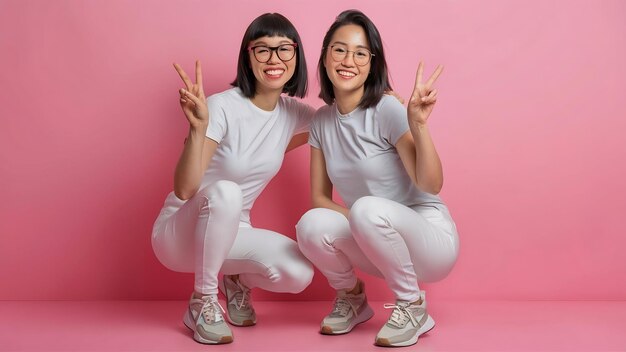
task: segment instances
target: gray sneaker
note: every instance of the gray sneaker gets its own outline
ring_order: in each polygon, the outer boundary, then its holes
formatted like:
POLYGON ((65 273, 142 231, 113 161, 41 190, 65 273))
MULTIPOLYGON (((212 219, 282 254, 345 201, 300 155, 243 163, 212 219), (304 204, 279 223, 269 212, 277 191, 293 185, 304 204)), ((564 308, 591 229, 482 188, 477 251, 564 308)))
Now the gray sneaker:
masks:
POLYGON ((220 344, 231 343, 233 340, 233 334, 223 317, 223 309, 220 305, 215 295, 205 296, 201 298, 195 298, 193 293, 189 302, 189 307, 183 319, 185 325, 194 332, 194 340, 204 344, 220 344))
POLYGON ((349 294, 344 290, 337 291, 337 296, 335 300, 333 309, 331 313, 322 320, 320 333, 329 335, 344 334, 350 332, 356 325, 364 322, 370 319, 374 313, 370 306, 368 305, 363 283, 361 281, 361 294, 349 294))
POLYGON ((224 275, 223 280, 223 284, 220 288, 226 297, 227 305, 228 318, 231 324, 238 326, 251 326, 256 324, 256 314, 250 300, 250 289, 244 285, 238 280, 233 280, 230 276, 224 275))
POLYGON ((394 309, 388 321, 381 329, 377 335, 375 344, 379 346, 391 347, 412 345, 416 343, 419 336, 429 331, 434 328, 435 322, 429 315, 426 309, 425 292, 421 291, 421 304, 410 304, 410 302, 397 301, 396 304, 385 304, 385 308, 394 309))

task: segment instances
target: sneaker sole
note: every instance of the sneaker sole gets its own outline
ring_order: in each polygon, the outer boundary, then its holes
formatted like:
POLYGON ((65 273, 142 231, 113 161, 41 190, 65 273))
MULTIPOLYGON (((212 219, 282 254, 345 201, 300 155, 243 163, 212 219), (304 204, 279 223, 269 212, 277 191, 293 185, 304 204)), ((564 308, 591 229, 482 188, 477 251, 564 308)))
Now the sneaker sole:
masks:
POLYGON ((232 325, 240 327, 245 327, 252 326, 256 325, 256 320, 244 320, 244 321, 240 323, 233 320, 230 316, 230 314, 226 314, 228 322, 232 325))
POLYGON ((320 333, 326 335, 339 335, 348 333, 357 325, 365 322, 373 317, 374 313, 369 304, 351 323, 346 329, 342 330, 333 330, 329 325, 323 325, 320 330, 320 333))
POLYGON ((185 326, 195 333, 193 337, 195 341, 204 344, 225 344, 233 342, 233 336, 223 336, 219 341, 207 340, 205 339, 197 333, 195 327, 195 323, 193 319, 189 310, 184 314, 183 321, 185 326))
POLYGON ((387 338, 377 338, 374 345, 385 347, 403 347, 412 345, 417 343, 419 336, 423 335, 433 329, 435 325, 434 319, 429 315, 424 325, 418 329, 417 334, 409 340, 400 342, 392 343, 391 344, 387 338))

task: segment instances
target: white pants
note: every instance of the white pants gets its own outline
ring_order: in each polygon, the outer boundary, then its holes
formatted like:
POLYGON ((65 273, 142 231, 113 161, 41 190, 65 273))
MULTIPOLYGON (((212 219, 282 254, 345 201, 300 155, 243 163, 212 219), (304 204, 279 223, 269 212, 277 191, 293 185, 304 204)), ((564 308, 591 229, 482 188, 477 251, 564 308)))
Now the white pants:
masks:
POLYGON ((398 300, 414 302, 420 298, 418 281, 436 281, 442 279, 449 273, 457 259, 459 244, 456 228, 445 206, 418 206, 413 209, 391 200, 370 196, 357 199, 350 210, 349 220, 340 213, 330 209, 320 208, 313 209, 304 214, 296 227, 298 243, 302 252, 327 278, 331 286, 337 290, 354 288, 357 280, 353 269, 356 267, 370 274, 384 278, 398 300))
POLYGON ((242 208, 242 196, 240 187, 235 182, 220 181, 199 191, 187 202, 170 195, 155 223, 152 236, 153 249, 160 262, 168 268, 174 271, 195 273, 195 291, 208 295, 216 295, 218 291, 218 274, 234 275, 239 274, 240 281, 249 288, 258 287, 275 292, 299 293, 308 286, 313 276, 312 266, 300 252, 295 241, 285 236, 272 231, 253 228, 248 224, 239 222, 242 208))

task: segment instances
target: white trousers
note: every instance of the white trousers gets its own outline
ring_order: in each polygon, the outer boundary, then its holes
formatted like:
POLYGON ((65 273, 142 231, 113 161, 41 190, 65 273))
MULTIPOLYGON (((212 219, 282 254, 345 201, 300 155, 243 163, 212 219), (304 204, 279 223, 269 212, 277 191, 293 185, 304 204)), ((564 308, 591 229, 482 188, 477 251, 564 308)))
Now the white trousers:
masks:
POLYGON ((316 208, 305 213, 296 226, 298 243, 302 252, 326 277, 333 288, 337 290, 353 288, 356 284, 355 267, 375 276, 383 277, 398 300, 414 302, 420 298, 418 281, 432 282, 442 279, 449 273, 457 259, 459 244, 456 228, 445 206, 418 206, 413 209, 391 200, 372 196, 367 196, 357 200, 350 209, 349 220, 339 212, 323 208, 316 208))
POLYGON ((239 274, 240 281, 249 288, 259 287, 269 291, 278 292, 298 293, 308 286, 313 276, 312 266, 300 252, 295 241, 281 234, 268 230, 253 228, 248 224, 240 223, 240 215, 242 208, 242 196, 240 187, 235 182, 219 181, 203 189, 186 202, 170 196, 155 223, 152 236, 152 242, 154 253, 163 265, 174 271, 195 273, 195 291, 207 295, 216 295, 218 291, 218 274, 234 275, 239 274))

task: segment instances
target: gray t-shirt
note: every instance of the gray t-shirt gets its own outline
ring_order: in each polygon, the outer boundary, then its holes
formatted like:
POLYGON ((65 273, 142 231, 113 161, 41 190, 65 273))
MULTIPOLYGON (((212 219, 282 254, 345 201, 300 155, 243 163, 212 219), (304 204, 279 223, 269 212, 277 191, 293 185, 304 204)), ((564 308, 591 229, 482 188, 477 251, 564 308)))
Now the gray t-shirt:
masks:
POLYGON ((310 131, 309 144, 315 148, 321 149, 324 154, 328 176, 349 209, 357 199, 366 196, 375 196, 393 200, 412 208, 416 206, 427 205, 445 208, 439 197, 419 190, 414 184, 406 171, 397 151, 395 145, 402 135, 409 131, 406 108, 394 97, 385 95, 376 106, 366 109, 358 108, 345 115, 340 114, 335 104, 321 107, 314 116, 310 131))

